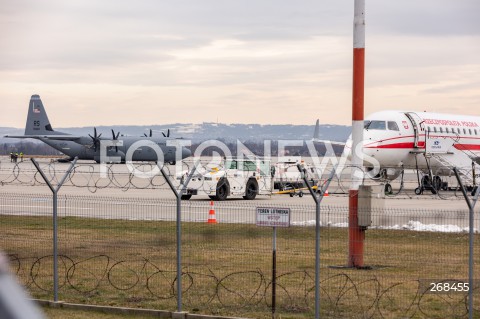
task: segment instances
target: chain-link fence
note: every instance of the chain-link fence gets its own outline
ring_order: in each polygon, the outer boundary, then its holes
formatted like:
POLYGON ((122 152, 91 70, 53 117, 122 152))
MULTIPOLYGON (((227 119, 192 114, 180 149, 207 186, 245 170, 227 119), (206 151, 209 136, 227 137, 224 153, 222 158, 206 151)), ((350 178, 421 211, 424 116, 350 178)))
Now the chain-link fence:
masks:
MULTIPOLYGON (((424 208, 413 211, 404 209, 372 211, 372 226, 365 232, 365 269, 347 269, 348 235, 348 207, 321 206, 320 292, 320 315, 331 318, 466 318, 468 312, 467 289, 474 289, 474 300, 479 300, 478 281, 473 288, 464 285, 468 280, 468 210, 444 211, 424 208)), ((58 261, 59 299, 65 302, 175 310, 177 302, 176 270, 176 202, 172 200, 90 196, 58 195, 58 261)), ((255 203, 243 201, 215 202, 212 208, 210 201, 183 201, 182 206, 182 310, 194 313, 264 318, 271 316, 272 251, 272 228, 255 226, 255 203), (217 223, 207 223, 213 209, 217 223)), ((52 230, 52 195, 0 193, 0 245, 10 257, 13 270, 35 298, 52 299, 53 281, 52 230)), ((292 227, 277 229, 277 248, 276 313, 289 318, 312 317, 314 312, 315 268, 315 208, 312 201, 290 206, 292 227)), ((479 219, 475 218, 475 243, 478 243, 479 219)), ((474 302, 474 315, 480 316, 479 302, 474 302)), ((479 262, 478 251, 475 247, 475 265, 479 262)))
MULTIPOLYGON (((155 190, 170 190, 164 178, 159 173, 147 178, 140 177, 135 174, 124 165, 105 164, 101 166, 97 164, 82 162, 75 165, 65 181, 64 185, 80 190, 85 190, 91 193, 95 193, 106 189, 124 192, 130 191, 155 190)), ((373 176, 371 172, 365 172, 365 182, 387 183, 391 186, 385 191, 387 198, 412 199, 418 198, 415 189, 420 185, 424 185, 423 195, 446 200, 463 198, 456 179, 452 171, 445 175, 441 170, 432 172, 433 178, 442 172, 441 181, 439 185, 433 189, 430 175, 413 167, 404 167, 403 171, 396 168, 385 168, 387 171, 391 169, 400 174, 393 180, 389 176, 380 174, 373 176)), ((0 186, 47 186, 44 180, 30 160, 26 160, 22 162, 12 163, 0 160, 0 186)), ((336 168, 329 187, 330 194, 348 194, 351 182, 351 165, 344 165, 336 168)), ((68 170, 69 164, 52 161, 39 161, 40 167, 52 183, 56 184, 68 170)), ((191 170, 194 165, 192 161, 184 161, 176 166, 165 165, 164 169, 171 179, 180 181, 179 177, 184 173, 191 170)), ((471 166, 458 167, 470 193, 474 191, 478 174, 471 166)), ((218 170, 225 168, 223 163, 213 158, 209 160, 202 160, 197 166, 197 172, 208 171, 214 168, 218 170)), ((310 163, 309 175, 317 180, 325 180, 334 169, 331 163, 323 168, 319 175, 314 168, 314 163, 310 163)), ((294 163, 285 174, 297 174, 296 178, 288 178, 287 186, 295 185, 303 182, 294 163)), ((136 163, 133 168, 137 172, 153 172, 157 166, 153 163, 136 163)), ((204 184, 198 187, 200 192, 209 188, 204 184)), ((278 177, 273 184, 278 185, 282 179, 278 177)))

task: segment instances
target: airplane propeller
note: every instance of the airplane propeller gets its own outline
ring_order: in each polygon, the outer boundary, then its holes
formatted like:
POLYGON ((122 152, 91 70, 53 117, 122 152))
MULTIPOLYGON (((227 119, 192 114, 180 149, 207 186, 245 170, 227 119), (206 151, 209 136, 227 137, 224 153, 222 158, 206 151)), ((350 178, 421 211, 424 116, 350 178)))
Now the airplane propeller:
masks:
MULTIPOLYGON (((144 133, 144 136, 147 137, 151 137, 153 136, 153 132, 152 129, 149 129, 149 133, 147 136, 147 133, 144 133)), ((167 134, 166 134, 163 132, 161 132, 164 137, 169 137, 170 135, 170 129, 167 129, 167 134)))
MULTIPOLYGON (((113 129, 111 130, 112 134, 112 137, 114 141, 118 140, 118 138, 120 134, 120 132, 116 132, 118 133, 116 135, 113 129)), ((117 153, 118 151, 118 147, 115 143, 115 149, 117 153)))
POLYGON ((92 140, 93 142, 94 150, 96 153, 97 149, 97 144, 98 146, 100 142, 100 138, 102 134, 103 133, 101 133, 97 135, 97 131, 95 126, 94 128, 94 136, 88 134, 92 140))
POLYGON ((152 129, 150 129, 149 134, 148 136, 145 132, 144 135, 146 137, 152 137, 153 134, 152 129))

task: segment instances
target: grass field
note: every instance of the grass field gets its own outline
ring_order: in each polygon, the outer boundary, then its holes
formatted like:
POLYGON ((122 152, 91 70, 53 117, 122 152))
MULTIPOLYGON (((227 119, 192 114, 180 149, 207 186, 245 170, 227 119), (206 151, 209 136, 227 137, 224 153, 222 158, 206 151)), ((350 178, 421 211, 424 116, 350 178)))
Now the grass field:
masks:
MULTIPOLYGON (((395 318, 400 316, 418 318, 466 318, 466 301, 464 293, 426 294, 419 290, 419 279, 468 279, 468 234, 390 230, 368 230, 365 243, 365 264, 372 268, 364 270, 344 268, 347 257, 348 238, 347 229, 326 227, 321 229, 321 314, 327 317, 342 318, 395 318)), ((105 220, 68 217, 59 219, 59 264, 60 300, 70 302, 176 311, 176 231, 174 222, 105 220)), ((272 230, 254 225, 182 223, 182 272, 183 310, 194 313, 263 318, 271 318, 271 260, 272 230)), ((0 216, 0 246, 10 255, 12 269, 35 298, 52 299, 52 227, 50 219, 43 217, 0 216)), ((314 310, 314 227, 292 227, 287 229, 278 229, 277 254, 277 313, 283 318, 311 318, 314 310)), ((475 264, 480 260, 476 252, 475 264)), ((475 293, 476 298, 480 297, 477 289, 475 293)))
MULTIPOLYGON (((64 318, 72 319, 123 319, 132 318, 132 315, 128 314, 108 313, 99 312, 95 311, 84 311, 76 309, 53 308, 47 307, 40 308, 48 319, 66 319, 64 318)), ((155 318, 152 316, 143 316, 135 315, 134 318, 137 319, 148 319, 155 318)))

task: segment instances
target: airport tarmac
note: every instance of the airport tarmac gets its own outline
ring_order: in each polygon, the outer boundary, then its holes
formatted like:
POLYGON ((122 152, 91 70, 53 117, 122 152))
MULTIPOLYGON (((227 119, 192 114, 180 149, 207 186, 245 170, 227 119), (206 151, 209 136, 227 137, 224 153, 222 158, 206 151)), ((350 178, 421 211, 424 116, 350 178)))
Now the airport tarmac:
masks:
MULTIPOLYGON (((106 177, 101 178, 98 164, 87 163, 83 162, 78 165, 71 176, 60 190, 58 194, 75 197, 87 196, 86 202, 93 201, 73 210, 66 209, 71 215, 104 218, 175 220, 175 196, 161 175, 156 176, 152 179, 132 178, 123 165, 114 165, 107 169, 106 177), (132 216, 132 208, 127 208, 134 201, 138 207, 142 199, 145 205, 164 205, 165 209, 146 209, 145 213, 139 211, 132 216), (95 209, 96 200, 106 201, 117 208, 108 212, 95 209)), ((452 225, 462 228, 468 226, 467 204, 459 192, 445 191, 435 195, 427 192, 423 195, 415 195, 413 190, 416 186, 415 177, 410 176, 405 181, 405 186, 398 194, 382 197, 378 193, 371 203, 377 207, 372 216, 373 226, 392 227, 405 225, 412 221, 418 221, 423 224, 452 225)), ((8 158, 3 157, 0 163, 0 214, 31 214, 37 207, 38 215, 51 215, 50 202, 46 200, 52 193, 30 161, 18 164, 10 163, 8 158), (27 208, 17 207, 19 202, 11 198, 18 195, 25 198, 21 205, 31 206, 27 208)), ((255 223, 255 207, 264 206, 291 207, 294 212, 291 222, 299 224, 310 224, 315 218, 315 203, 306 189, 303 197, 284 195, 258 196, 252 201, 232 197, 222 202, 215 202, 218 218, 224 222, 255 223), (235 214, 228 213, 234 210, 235 214)), ((348 222, 348 196, 345 189, 349 186, 346 180, 334 178, 329 189, 329 196, 322 198, 322 225, 341 225, 348 222)), ((201 221, 206 219, 210 200, 207 195, 197 195, 184 204, 191 216, 183 215, 184 220, 201 221)), ((42 168, 55 185, 60 179, 69 166, 69 163, 52 163, 48 160, 39 160, 42 168)), ((401 184, 395 181, 392 185, 396 194, 401 184)), ((175 177, 174 170, 171 166, 167 171, 175 177)))

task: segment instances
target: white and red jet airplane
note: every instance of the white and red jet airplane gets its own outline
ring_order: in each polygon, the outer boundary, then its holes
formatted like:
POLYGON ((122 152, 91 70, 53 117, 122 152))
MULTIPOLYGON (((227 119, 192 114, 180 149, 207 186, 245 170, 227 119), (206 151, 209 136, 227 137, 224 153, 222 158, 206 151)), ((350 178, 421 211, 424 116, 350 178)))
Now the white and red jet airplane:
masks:
MULTIPOLYGON (((452 168, 456 167, 474 192, 476 184, 475 168, 480 169, 480 117, 426 112, 416 112, 394 111, 389 110, 371 114, 365 120, 363 149, 365 156, 364 166, 367 172, 373 172, 372 161, 368 161, 368 157, 376 159, 380 165, 380 172, 369 177, 386 180, 386 192, 391 192, 391 187, 388 181, 394 180, 402 174, 404 168, 415 168, 425 174, 419 182, 419 187, 414 191, 420 195, 424 189, 431 189, 434 194, 442 188, 446 189, 448 186, 440 177, 452 175, 452 168)), ((351 135, 346 144, 345 151, 350 153, 351 135)))

